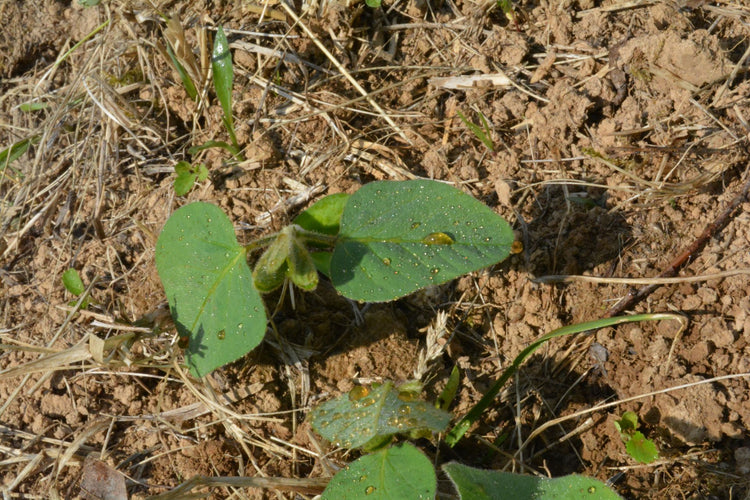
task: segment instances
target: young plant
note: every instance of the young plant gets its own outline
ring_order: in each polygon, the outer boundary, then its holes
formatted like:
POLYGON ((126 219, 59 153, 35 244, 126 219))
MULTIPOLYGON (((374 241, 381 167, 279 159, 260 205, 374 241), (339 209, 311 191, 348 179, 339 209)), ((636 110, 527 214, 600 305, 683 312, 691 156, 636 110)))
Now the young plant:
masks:
POLYGON ((481 126, 473 123, 459 110, 456 111, 459 117, 470 130, 485 146, 489 151, 494 152, 494 144, 491 137, 491 130, 488 122, 485 117, 481 112, 477 111, 481 121, 481 126))
POLYGON ((192 165, 185 161, 180 161, 174 166, 177 176, 174 182, 174 187, 175 193, 179 196, 183 196, 191 190, 196 181, 201 182, 208 178, 208 170, 204 164, 192 165))
MULTIPOLYGON (((77 297, 79 297, 87 291, 77 270, 73 268, 69 268, 62 274, 62 282, 67 291, 77 297)), ((81 302, 80 308, 83 309, 87 308, 91 301, 90 297, 86 296, 81 302)), ((74 306, 79 300, 74 300, 69 305, 74 306)))
POLYGON ((227 148, 237 158, 240 153, 240 149, 234 129, 231 100, 232 87, 234 74, 231 54, 228 41, 224 32, 223 27, 219 26, 215 37, 211 60, 214 87, 223 111, 223 116, 222 120, 229 135, 232 143, 231 148, 227 148))
POLYGON ((639 425, 637 413, 631 411, 627 411, 622 414, 621 419, 615 421, 615 426, 626 446, 626 450, 631 457, 638 462, 646 464, 653 463, 658 457, 658 451, 655 444, 652 440, 646 438, 638 429, 639 425))
POLYGON ((399 182, 383 181, 370 183, 351 196, 334 195, 319 201, 278 234, 266 236, 243 247, 237 243, 231 221, 217 206, 206 203, 192 203, 177 210, 167 222, 157 242, 156 263, 180 338, 187 341, 186 356, 192 375, 201 376, 244 355, 260 343, 266 331, 266 315, 259 291, 269 291, 288 279, 304 289, 313 289, 317 283, 317 270, 327 273, 338 292, 353 300, 374 302, 395 300, 427 286, 446 282, 462 275, 500 262, 509 255, 514 236, 508 223, 479 201, 451 186, 436 181, 416 180, 399 182), (262 247, 268 247, 251 272, 246 261, 250 253, 262 247))
MULTIPOLYGON (((325 499, 352 499, 435 498, 437 485, 435 470, 428 457, 408 442, 392 445, 393 438, 397 433, 411 438, 429 437, 435 432, 444 431, 452 415, 420 399, 421 383, 410 382, 397 388, 390 382, 371 387, 356 386, 348 393, 320 405, 311 411, 309 418, 312 426, 321 436, 339 446, 350 449, 361 448, 366 454, 349 464, 332 478, 321 497, 325 499)), ((577 499, 607 500, 620 498, 598 480, 575 475, 554 479, 541 478, 497 471, 475 469, 456 463, 449 463, 441 466, 453 483, 462 499, 577 499)))

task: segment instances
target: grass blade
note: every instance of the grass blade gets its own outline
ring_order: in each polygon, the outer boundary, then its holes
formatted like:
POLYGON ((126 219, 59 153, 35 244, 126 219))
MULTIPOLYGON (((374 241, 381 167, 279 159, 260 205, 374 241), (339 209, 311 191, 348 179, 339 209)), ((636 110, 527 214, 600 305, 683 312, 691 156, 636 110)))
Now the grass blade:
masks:
POLYGON ((228 41, 223 29, 220 25, 216 34, 212 55, 212 63, 213 79, 215 90, 223 111, 223 122, 230 136, 233 145, 239 150, 239 148, 234 130, 233 123, 231 100, 231 94, 233 82, 233 65, 228 41))
POLYGON ((458 442, 473 424, 492 403, 499 392, 509 379, 517 372, 524 361, 540 347, 548 341, 554 338, 626 323, 645 321, 653 321, 669 319, 679 321, 684 327, 686 319, 680 315, 665 313, 645 314, 607 318, 566 326, 555 330, 545 335, 530 345, 519 354, 490 389, 485 394, 482 398, 446 435, 446 443, 452 447, 458 442))

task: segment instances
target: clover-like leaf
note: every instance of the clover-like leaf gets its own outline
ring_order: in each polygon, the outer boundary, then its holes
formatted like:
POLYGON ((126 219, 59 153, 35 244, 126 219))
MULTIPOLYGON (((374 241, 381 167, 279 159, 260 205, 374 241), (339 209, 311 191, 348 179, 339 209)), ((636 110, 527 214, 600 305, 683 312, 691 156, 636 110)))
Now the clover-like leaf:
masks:
POLYGON ((191 373, 196 376, 203 376, 214 369, 237 359, 251 350, 262 341, 266 328, 266 315, 260 296, 253 286, 251 271, 247 265, 245 248, 237 243, 231 222, 221 209, 212 204, 199 202, 187 205, 174 212, 167 222, 158 239, 156 250, 156 264, 180 338, 188 338, 186 354, 191 373))
POLYGON ((404 499, 431 499, 435 498, 437 484, 435 471, 430 460, 414 446, 407 442, 400 445, 382 449, 374 453, 362 456, 337 473, 331 480, 321 496, 322 499, 356 499, 379 500, 404 499))
POLYGON ((331 279, 337 290, 350 299, 375 302, 393 300, 427 286, 443 283, 462 275, 502 261, 509 255, 514 238, 513 231, 507 222, 479 201, 457 189, 437 181, 416 180, 403 182, 385 181, 369 183, 352 195, 344 207, 338 241, 335 246, 331 263, 331 279))
POLYGON ((456 487, 462 500, 609 500, 619 500, 620 498, 614 491, 598 480, 578 475, 569 475, 553 479, 498 471, 477 469, 453 462, 441 466, 456 487))
POLYGON ((449 413, 442 411, 424 401, 418 399, 416 393, 398 391, 390 381, 377 387, 356 386, 348 393, 320 405, 313 410, 310 415, 312 426, 319 434, 336 445, 348 448, 356 448, 364 445, 373 438, 423 429, 439 432, 445 429, 451 417, 449 413))

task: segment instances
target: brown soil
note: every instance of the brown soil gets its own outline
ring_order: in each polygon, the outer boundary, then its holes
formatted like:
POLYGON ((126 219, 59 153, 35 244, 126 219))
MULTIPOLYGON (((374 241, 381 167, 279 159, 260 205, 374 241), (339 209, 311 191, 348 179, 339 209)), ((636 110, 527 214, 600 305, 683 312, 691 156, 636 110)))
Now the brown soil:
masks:
MULTIPOLYGON (((426 327, 439 309, 448 312, 452 340, 432 371, 426 395, 435 397, 455 364, 462 370, 462 385, 452 411, 461 417, 528 343, 557 327, 600 318, 640 284, 537 283, 535 277, 558 274, 640 278, 654 277, 701 234, 746 185, 750 108, 747 52, 750 9, 742 2, 647 2, 625 9, 610 1, 517 2, 514 17, 469 0, 389 3, 379 9, 320 2, 303 16, 304 24, 371 96, 366 101, 278 3, 256 6, 251 2, 111 1, 86 9, 73 2, 0 0, 5 26, 0 35, 0 147, 34 137, 31 149, 3 170, 0 212, 0 338, 0 478, 11 498, 79 498, 86 455, 97 452, 101 474, 113 467, 125 474, 132 499, 166 492, 194 476, 325 477, 354 457, 330 451, 303 420, 310 406, 368 380, 413 378, 426 327), (323 194, 352 191, 372 180, 416 177, 448 180, 484 202, 512 223, 525 250, 501 264, 434 291, 387 304, 350 305, 324 281, 316 292, 268 295, 275 331, 256 351, 202 381, 191 380, 173 366, 182 359, 154 263, 154 242, 171 211, 193 200, 218 203, 237 225, 241 242, 275 231, 323 194), (208 140, 228 140, 217 101, 209 89, 207 106, 195 106, 158 46, 165 43, 163 13, 179 18, 200 67, 199 32, 222 24, 228 30, 235 60, 234 117, 247 162, 231 164, 225 150, 214 149, 191 157, 187 149, 208 140), (173 195, 173 165, 181 159, 206 163, 212 175, 182 199, 173 195), (70 266, 78 270, 96 302, 73 316, 60 276, 70 266), (478 75, 503 72, 513 85, 445 89, 433 77, 478 75), (458 110, 478 123, 480 111, 491 125, 495 151, 489 151, 456 115, 458 110), (98 356, 94 339, 110 338, 137 326, 140 338, 98 356), (67 51, 108 19, 109 23, 64 58, 67 51), (20 104, 43 103, 42 110, 23 111, 20 104), (218 404, 200 404, 213 393, 218 404)), ((531 358, 483 419, 455 449, 441 448, 440 460, 558 475, 576 472, 607 480, 626 498, 746 498, 750 493, 750 280, 750 201, 745 197, 729 219, 688 262, 677 276, 707 276, 730 270, 741 273, 661 286, 628 312, 679 312, 690 320, 685 332, 674 321, 642 322, 552 341, 531 358), (636 411, 661 452, 657 463, 638 466, 627 454, 613 423, 626 409, 636 411), (510 461, 524 439, 545 422, 609 401, 636 397, 628 402, 550 426, 510 461), (736 376, 644 397, 647 393, 730 375, 736 376), (501 454, 485 446, 505 435, 501 454)), ((212 498, 294 498, 273 489, 208 489, 212 498)))

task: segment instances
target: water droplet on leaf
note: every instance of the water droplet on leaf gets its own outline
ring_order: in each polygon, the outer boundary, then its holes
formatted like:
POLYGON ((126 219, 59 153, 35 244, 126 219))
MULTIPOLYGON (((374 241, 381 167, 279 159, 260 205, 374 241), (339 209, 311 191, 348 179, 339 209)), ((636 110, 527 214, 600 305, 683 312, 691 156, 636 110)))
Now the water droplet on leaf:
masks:
POLYGON ((368 495, 372 494, 375 490, 376 488, 373 486, 368 486, 365 490, 365 494, 368 495))
POLYGON ((454 241, 452 237, 445 233, 439 232, 435 232, 429 234, 422 239, 422 243, 429 245, 450 245, 454 243, 454 241))
POLYGON ((349 401, 358 401, 368 395, 370 391, 367 387, 361 386, 356 386, 349 391, 349 401))
POLYGON ((217 336, 219 340, 223 340, 225 337, 225 330, 221 330, 217 332, 217 336))

